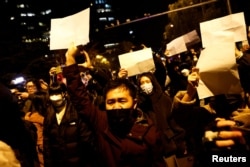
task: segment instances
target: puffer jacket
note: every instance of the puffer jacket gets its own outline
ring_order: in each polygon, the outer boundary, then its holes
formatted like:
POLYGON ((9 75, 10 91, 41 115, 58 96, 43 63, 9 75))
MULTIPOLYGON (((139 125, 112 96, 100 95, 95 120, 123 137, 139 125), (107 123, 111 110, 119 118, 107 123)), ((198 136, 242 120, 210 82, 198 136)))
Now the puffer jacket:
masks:
POLYGON ((92 132, 89 129, 89 127, 85 121, 79 117, 76 111, 73 106, 67 98, 67 106, 62 120, 59 126, 58 124, 55 111, 52 105, 48 107, 47 115, 45 116, 44 125, 44 161, 45 167, 81 167, 92 166, 91 161, 95 158, 94 151, 94 140, 92 132))

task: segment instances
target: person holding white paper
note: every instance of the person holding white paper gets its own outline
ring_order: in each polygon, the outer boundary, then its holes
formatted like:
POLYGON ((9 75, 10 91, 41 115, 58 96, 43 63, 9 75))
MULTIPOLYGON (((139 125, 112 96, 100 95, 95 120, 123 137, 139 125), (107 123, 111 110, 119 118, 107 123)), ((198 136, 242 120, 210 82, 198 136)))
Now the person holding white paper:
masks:
POLYGON ((154 122, 159 129, 163 132, 164 146, 164 152, 166 157, 173 155, 183 156, 185 154, 186 148, 184 140, 184 130, 177 125, 171 117, 172 107, 172 100, 169 95, 166 94, 162 89, 160 85, 153 74, 149 72, 141 74, 137 76, 137 84, 139 88, 139 100, 138 107, 144 111, 154 122))
POLYGON ((193 151, 196 156, 197 156, 198 160, 203 158, 201 153, 209 150, 226 151, 234 150, 249 151, 243 136, 249 127, 249 123, 248 119, 250 114, 250 110, 242 108, 243 100, 240 94, 236 95, 218 95, 210 98, 207 104, 203 106, 195 105, 197 100, 196 88, 198 84, 199 80, 199 72, 196 67, 189 76, 188 81, 189 84, 187 90, 178 92, 174 98, 174 108, 173 113, 174 117, 178 124, 186 130, 187 138, 191 140, 188 141, 195 141, 194 143, 190 142, 188 146, 193 146, 187 151, 193 151), (244 130, 238 130, 242 128, 244 130), (206 144, 208 143, 214 143, 212 144, 206 144))
POLYGON ((125 79, 120 79, 110 80, 105 86, 104 92, 105 102, 105 110, 100 110, 98 107, 94 106, 89 98, 86 87, 81 81, 79 74, 79 70, 75 60, 75 56, 78 51, 77 47, 72 44, 67 51, 65 55, 66 61, 66 66, 63 70, 64 75, 67 79, 67 89, 73 104, 75 105, 79 115, 86 119, 96 133, 96 138, 98 141, 98 152, 100 156, 95 159, 101 160, 103 167, 147 167, 157 166, 160 167, 165 167, 166 165, 163 158, 162 145, 160 134, 156 127, 153 123, 142 111, 137 108, 137 90, 132 83, 125 79))

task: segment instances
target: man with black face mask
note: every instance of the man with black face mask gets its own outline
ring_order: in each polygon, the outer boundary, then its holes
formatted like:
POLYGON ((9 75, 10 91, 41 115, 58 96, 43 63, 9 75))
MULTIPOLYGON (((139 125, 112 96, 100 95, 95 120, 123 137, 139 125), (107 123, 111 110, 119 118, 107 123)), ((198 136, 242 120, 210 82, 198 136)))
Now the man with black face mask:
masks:
POLYGON ((79 114, 87 120, 94 128, 96 136, 98 140, 98 146, 100 154, 96 159, 101 161, 103 167, 151 167, 166 166, 163 157, 162 143, 157 128, 153 125, 152 121, 145 116, 142 111, 141 111, 136 108, 137 104, 137 90, 129 80, 125 79, 118 79, 112 80, 105 86, 104 91, 105 105, 106 111, 102 111, 97 107, 92 104, 89 98, 86 87, 82 84, 77 65, 75 60, 75 56, 80 51, 73 43, 69 48, 66 54, 66 67, 64 67, 63 72, 67 80, 68 93, 79 114))
POLYGON ((99 166, 95 163, 95 159, 91 158, 95 155, 95 146, 94 137, 92 132, 86 122, 86 121, 80 118, 72 103, 71 103, 67 94, 66 87, 64 84, 57 83, 51 84, 49 88, 49 100, 50 102, 47 108, 47 111, 44 120, 44 129, 43 133, 44 145, 44 167, 90 167, 99 166))

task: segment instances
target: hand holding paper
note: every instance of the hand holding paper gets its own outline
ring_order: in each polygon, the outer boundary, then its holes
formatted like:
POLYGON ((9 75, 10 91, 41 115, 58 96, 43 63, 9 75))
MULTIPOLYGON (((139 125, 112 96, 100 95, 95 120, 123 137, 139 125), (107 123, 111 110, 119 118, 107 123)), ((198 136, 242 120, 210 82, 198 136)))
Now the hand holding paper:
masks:
POLYGON ((234 39, 232 33, 228 32, 220 32, 213 35, 215 39, 216 36, 216 39, 213 44, 211 44, 201 52, 201 54, 197 63, 197 66, 200 70, 200 80, 199 85, 197 89, 200 100, 201 99, 212 96, 222 94, 239 94, 242 90, 240 83, 236 62, 235 55, 235 46, 234 39))
POLYGON ((120 55, 119 55, 118 59, 119 57, 120 66, 128 71, 128 76, 132 76, 145 72, 147 72, 154 69, 155 67, 154 61, 153 58, 153 54, 151 48, 147 48, 141 50, 127 53, 120 55))
POLYGON ((194 30, 190 32, 177 38, 173 40, 169 43, 167 44, 166 49, 165 55, 169 57, 187 51, 187 47, 189 47, 196 43, 200 42, 200 38, 197 33, 196 30, 194 30))

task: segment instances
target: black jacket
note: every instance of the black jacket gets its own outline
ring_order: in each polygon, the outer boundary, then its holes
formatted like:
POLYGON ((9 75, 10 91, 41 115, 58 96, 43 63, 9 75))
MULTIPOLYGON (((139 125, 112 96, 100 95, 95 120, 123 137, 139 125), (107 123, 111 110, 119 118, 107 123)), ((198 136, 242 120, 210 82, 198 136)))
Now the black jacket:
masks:
POLYGON ((140 86, 139 81, 142 76, 147 76, 151 81, 153 86, 153 90, 151 94, 147 95, 145 93, 141 92, 139 98, 139 108, 140 108, 146 113, 147 113, 154 122, 159 130, 164 134, 163 136, 165 143, 164 141, 165 151, 165 156, 168 156, 174 154, 181 154, 183 153, 185 149, 185 145, 183 137, 185 132, 184 131, 181 127, 176 124, 174 119, 172 119, 172 100, 162 89, 160 85, 155 77, 152 73, 148 72, 142 74, 138 76, 138 86, 139 84, 140 86), (177 142, 176 144, 177 140, 178 138, 178 144, 177 142))
POLYGON ((67 99, 67 106, 62 120, 59 126, 56 117, 56 112, 51 104, 48 108, 47 115, 45 116, 44 127, 44 157, 45 167, 79 167, 94 166, 90 162, 94 162, 95 158, 94 151, 94 141, 93 134, 90 130, 90 127, 88 126, 86 121, 79 117, 75 109, 71 103, 69 99, 67 99))

